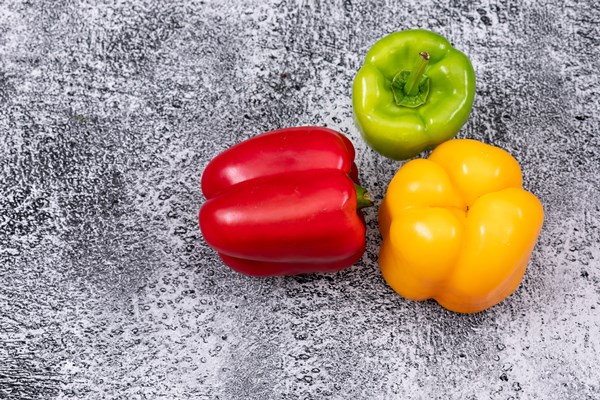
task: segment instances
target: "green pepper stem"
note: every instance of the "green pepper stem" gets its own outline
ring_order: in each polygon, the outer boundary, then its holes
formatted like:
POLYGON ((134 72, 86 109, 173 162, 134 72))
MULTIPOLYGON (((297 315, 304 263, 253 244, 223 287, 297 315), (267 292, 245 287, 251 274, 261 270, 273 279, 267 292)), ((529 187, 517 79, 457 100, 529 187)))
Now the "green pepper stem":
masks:
POLYGON ((411 72, 409 77, 405 85, 404 90, 407 96, 414 96, 418 93, 419 87, 419 83, 424 72, 429 62, 430 57, 428 53, 423 51, 419 53, 419 57, 415 66, 411 72))
POLYGON ((355 183, 356 184, 354 184, 357 196, 357 210, 368 207, 372 206, 374 203, 374 201, 370 193, 364 188, 355 183))

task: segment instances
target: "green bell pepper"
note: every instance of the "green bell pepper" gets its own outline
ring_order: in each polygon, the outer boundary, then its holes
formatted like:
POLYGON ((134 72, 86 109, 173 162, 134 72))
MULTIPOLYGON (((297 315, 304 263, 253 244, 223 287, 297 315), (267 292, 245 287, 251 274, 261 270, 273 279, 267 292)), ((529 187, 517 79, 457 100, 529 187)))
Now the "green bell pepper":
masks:
POLYGON ((456 135, 468 118, 473 104, 475 89, 475 75, 471 62, 463 53, 453 48, 447 40, 438 34, 424 30, 409 30, 393 33, 379 40, 367 53, 365 62, 356 75, 353 87, 353 107, 355 123, 368 145, 381 154, 391 159, 402 160, 414 157, 423 151, 434 147, 456 135))

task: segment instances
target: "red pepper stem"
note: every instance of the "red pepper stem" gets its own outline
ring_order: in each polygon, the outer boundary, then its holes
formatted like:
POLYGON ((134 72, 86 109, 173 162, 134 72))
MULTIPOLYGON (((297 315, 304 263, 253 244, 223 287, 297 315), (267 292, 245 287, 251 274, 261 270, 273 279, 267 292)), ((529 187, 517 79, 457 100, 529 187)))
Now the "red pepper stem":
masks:
POLYGON ((429 53, 422 51, 424 52, 420 52, 415 66, 411 72, 409 77, 404 87, 404 91, 407 96, 414 96, 418 93, 419 89, 419 84, 430 59, 429 53))
POLYGON ((354 184, 357 196, 357 210, 368 207, 372 206, 374 203, 374 201, 370 193, 364 188, 355 183, 356 184, 354 184))

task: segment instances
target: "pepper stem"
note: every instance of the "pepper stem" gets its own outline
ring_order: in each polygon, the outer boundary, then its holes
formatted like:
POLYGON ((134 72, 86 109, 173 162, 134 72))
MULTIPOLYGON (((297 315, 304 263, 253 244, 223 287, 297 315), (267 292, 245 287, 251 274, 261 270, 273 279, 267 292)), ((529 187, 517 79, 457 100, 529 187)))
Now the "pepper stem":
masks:
POLYGON ((369 192, 364 188, 355 183, 356 184, 354 184, 357 196, 357 210, 368 207, 372 206, 374 204, 374 200, 369 192))
POLYGON ((415 96, 419 91, 419 83, 427 66, 429 62, 430 57, 428 52, 423 51, 419 53, 419 56, 416 64, 411 72, 409 77, 404 87, 404 91, 407 96, 415 96))

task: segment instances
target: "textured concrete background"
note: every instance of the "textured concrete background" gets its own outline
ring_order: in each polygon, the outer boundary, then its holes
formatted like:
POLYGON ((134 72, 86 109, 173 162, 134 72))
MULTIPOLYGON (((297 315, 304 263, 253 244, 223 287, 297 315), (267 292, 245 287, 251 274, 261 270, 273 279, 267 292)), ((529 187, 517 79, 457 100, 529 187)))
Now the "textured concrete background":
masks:
POLYGON ((599 33, 600 7, 595 0, 509 1, 368 1, 177 1, 141 0, 56 2, 4 0, 0 4, 0 399, 600 399, 600 200, 599 33), (380 202, 387 184, 400 164, 382 158, 364 145, 351 119, 351 82, 369 46, 392 30, 424 27, 442 34, 472 59, 479 83, 471 119, 459 134, 507 148, 522 164, 526 188, 542 198, 547 219, 522 285, 513 296, 490 310, 469 317, 448 312, 433 302, 410 302, 399 297, 382 281, 376 260, 379 243, 375 209, 367 210, 368 250, 359 264, 338 274, 265 279, 243 277, 224 267, 198 234, 196 215, 203 200, 198 182, 207 161, 229 146, 264 130, 307 124, 325 125, 343 131, 356 143, 363 182, 380 202))

